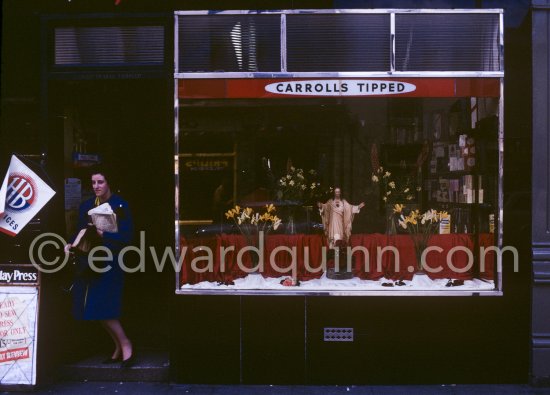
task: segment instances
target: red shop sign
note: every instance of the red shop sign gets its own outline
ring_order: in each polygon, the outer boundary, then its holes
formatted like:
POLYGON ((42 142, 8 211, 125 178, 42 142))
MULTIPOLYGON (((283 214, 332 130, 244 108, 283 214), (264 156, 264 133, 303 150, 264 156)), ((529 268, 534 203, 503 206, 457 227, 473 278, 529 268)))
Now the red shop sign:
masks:
POLYGON ((183 99, 253 98, 330 97, 500 97, 500 78, 494 78, 358 78, 336 79, 300 79, 184 79, 178 80, 179 97, 183 99))

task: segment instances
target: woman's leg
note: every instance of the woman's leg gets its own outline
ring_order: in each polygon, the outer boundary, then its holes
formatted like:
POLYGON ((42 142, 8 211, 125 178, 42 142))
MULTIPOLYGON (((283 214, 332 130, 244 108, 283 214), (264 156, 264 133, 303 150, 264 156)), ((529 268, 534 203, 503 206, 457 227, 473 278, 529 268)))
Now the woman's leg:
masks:
POLYGON ((100 321, 101 324, 111 337, 113 341, 115 344, 115 350, 111 357, 112 360, 118 359, 121 357, 122 347, 114 333, 111 329, 105 322, 106 321, 100 321))
POLYGON ((115 319, 110 320, 106 320, 102 321, 102 322, 108 329, 116 339, 121 348, 122 354, 122 359, 126 360, 131 357, 133 352, 132 345, 130 341, 126 335, 119 320, 115 319))

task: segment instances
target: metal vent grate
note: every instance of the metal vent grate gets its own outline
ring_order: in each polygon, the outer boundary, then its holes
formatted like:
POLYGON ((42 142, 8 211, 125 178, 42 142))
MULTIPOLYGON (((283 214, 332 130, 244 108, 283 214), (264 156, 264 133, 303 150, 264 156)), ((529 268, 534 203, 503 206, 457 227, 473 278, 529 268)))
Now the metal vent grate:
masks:
POLYGON ((240 72, 279 71, 281 67, 280 59, 281 43, 281 15, 214 15, 188 16, 179 16, 178 22, 179 28, 179 72, 240 72))
POLYGON ((287 69, 292 72, 341 71, 371 71, 390 70, 390 14, 324 14, 302 15, 287 15, 287 69))
POLYGON ((165 60, 165 32, 163 26, 100 26, 96 27, 55 27, 54 32, 55 47, 54 52, 54 65, 59 66, 136 66, 143 65, 148 66, 163 65, 165 60))
POLYGON ((324 342, 354 342, 354 328, 329 328, 325 327, 324 330, 324 342))
POLYGON ((499 71, 500 67, 499 40, 499 15, 495 14, 396 14, 396 71, 499 71))

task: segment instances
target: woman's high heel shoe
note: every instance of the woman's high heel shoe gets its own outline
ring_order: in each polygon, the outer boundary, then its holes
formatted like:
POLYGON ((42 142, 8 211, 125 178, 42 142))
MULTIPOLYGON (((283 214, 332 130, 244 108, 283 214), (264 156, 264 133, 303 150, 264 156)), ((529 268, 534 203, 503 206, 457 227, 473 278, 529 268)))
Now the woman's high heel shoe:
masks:
POLYGON ((123 368, 129 368, 135 365, 135 357, 133 353, 132 356, 131 356, 125 360, 122 360, 120 364, 120 367, 123 368))

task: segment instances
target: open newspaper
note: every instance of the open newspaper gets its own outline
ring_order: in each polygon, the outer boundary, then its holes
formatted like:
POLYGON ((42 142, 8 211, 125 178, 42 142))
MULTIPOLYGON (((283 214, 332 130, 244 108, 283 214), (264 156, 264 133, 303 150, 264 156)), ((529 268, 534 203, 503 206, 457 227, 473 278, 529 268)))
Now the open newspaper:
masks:
POLYGON ((99 230, 105 232, 118 233, 117 220, 116 215, 108 203, 104 203, 88 211, 88 215, 90 215, 92 220, 93 225, 99 230))

